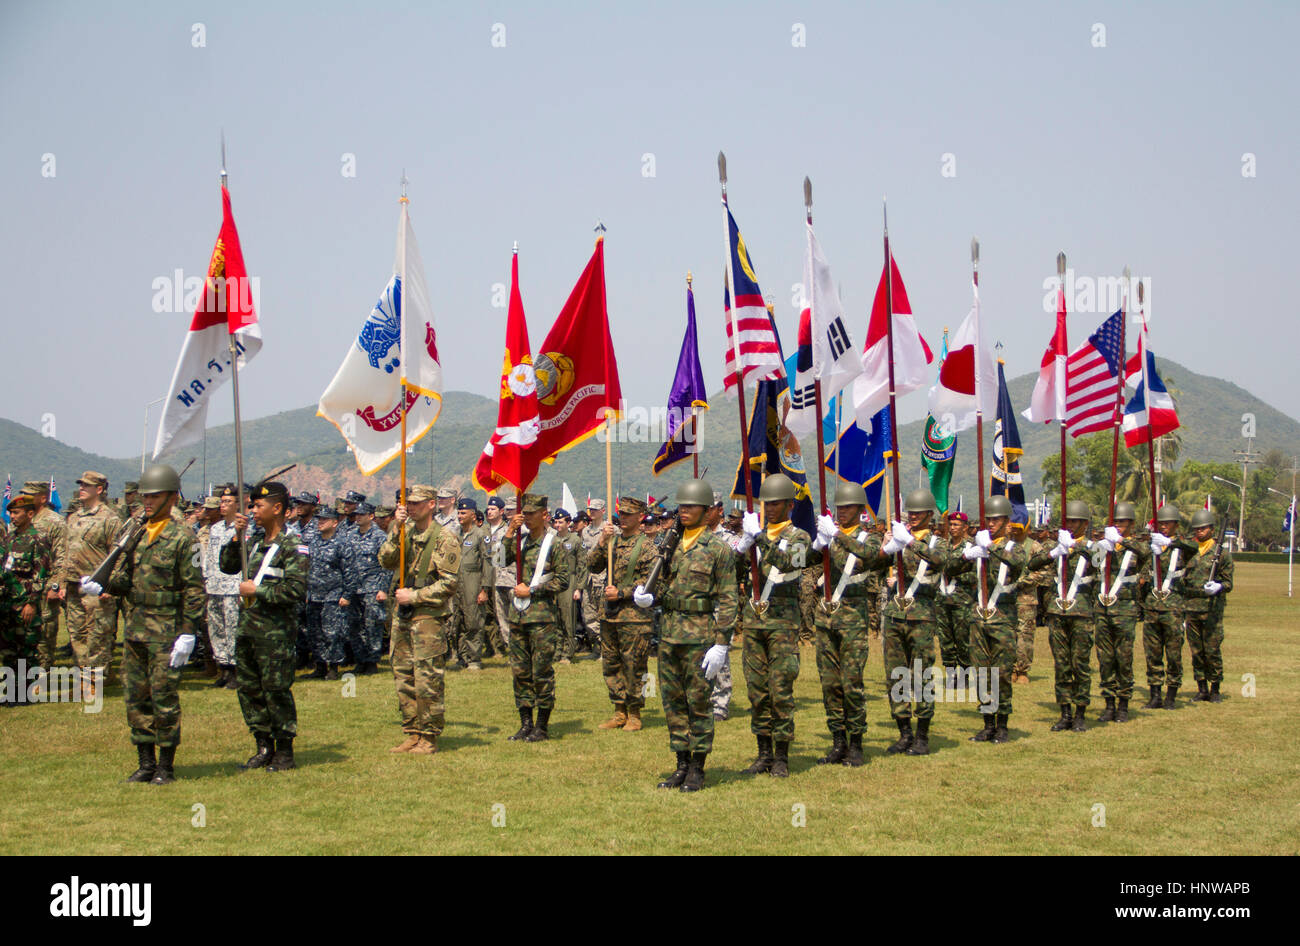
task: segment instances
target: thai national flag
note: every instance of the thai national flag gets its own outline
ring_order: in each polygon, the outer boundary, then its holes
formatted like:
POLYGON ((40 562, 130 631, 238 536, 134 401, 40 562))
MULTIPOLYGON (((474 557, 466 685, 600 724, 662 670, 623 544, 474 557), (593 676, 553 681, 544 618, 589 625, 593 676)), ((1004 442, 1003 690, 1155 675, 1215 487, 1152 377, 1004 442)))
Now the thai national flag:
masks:
POLYGON ((1180 427, 1173 400, 1156 370, 1154 356, 1146 346, 1145 329, 1139 335, 1138 363, 1141 374, 1136 391, 1125 407, 1123 421, 1125 444, 1130 447, 1145 443, 1152 437, 1161 437, 1180 427))

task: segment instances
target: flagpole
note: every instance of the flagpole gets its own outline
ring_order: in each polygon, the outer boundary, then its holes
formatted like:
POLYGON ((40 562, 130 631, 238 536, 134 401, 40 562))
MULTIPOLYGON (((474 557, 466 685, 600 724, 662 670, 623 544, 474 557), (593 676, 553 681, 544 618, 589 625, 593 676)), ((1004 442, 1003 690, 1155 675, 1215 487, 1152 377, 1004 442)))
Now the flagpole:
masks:
MULTIPOLYGON (((1155 464, 1155 442, 1151 421, 1150 391, 1147 373, 1147 339, 1144 304, 1144 286, 1140 281, 1137 287, 1139 310, 1142 314, 1143 322, 1139 335, 1141 381, 1146 402, 1146 429, 1148 449, 1148 469, 1151 503, 1151 519, 1154 523, 1159 507, 1159 495, 1155 464)), ((1162 587, 1159 556, 1152 555, 1152 565, 1153 589, 1158 590, 1162 587)))
MULTIPOLYGON (((894 474, 891 482, 894 519, 901 522, 901 505, 899 459, 899 445, 897 433, 897 420, 896 401, 892 281, 893 269, 887 222, 887 203, 882 197, 883 229, 883 246, 885 261, 885 276, 887 311, 887 345, 891 443, 892 449, 891 464, 894 474)), ((904 557, 901 548, 896 554, 896 575, 895 598, 901 608, 903 600, 904 557)))
MULTIPOLYGON (((1119 366, 1116 383, 1116 403, 1113 421, 1112 454, 1109 507, 1107 525, 1114 525, 1116 498, 1119 443, 1124 407, 1125 378, 1127 365, 1126 344, 1127 296, 1123 295, 1121 302, 1121 314, 1119 356, 1119 366)), ((1103 567, 1103 593, 1110 594, 1110 567, 1112 555, 1108 553, 1104 556, 1103 567)), ((1124 270, 1124 285, 1127 286, 1131 271, 1127 265, 1124 270)), ((1148 404, 1148 418, 1150 413, 1148 404)))
MULTIPOLYGON (((823 404, 821 382, 819 375, 819 367, 816 363, 817 346, 814 342, 812 349, 814 357, 813 371, 814 377, 815 437, 817 447, 819 493, 822 515, 829 515, 830 508, 827 502, 823 432, 823 404)), ((824 610, 829 613, 831 609, 832 597, 830 559, 829 548, 822 556, 823 574, 824 610)), ((812 257, 812 189, 810 178, 806 176, 803 183, 810 261, 812 257)), ((813 301, 813 286, 805 287, 810 311, 810 323, 815 324, 815 314, 811 312, 813 301)))
MULTIPOLYGON (((699 419, 696 406, 692 403, 691 410, 691 435, 693 470, 693 478, 699 479, 699 455, 700 451, 699 428, 699 419)), ((689 269, 686 278, 688 293, 688 302, 693 299, 693 292, 692 288, 693 276, 689 269)))
MULTIPOLYGON (((986 516, 983 440, 983 411, 981 366, 982 352, 982 335, 978 294, 979 241, 973 236, 971 243, 972 278, 975 289, 975 352, 974 369, 976 416, 978 497, 979 529, 987 529, 986 516)), ((976 565, 979 581, 979 609, 984 612, 988 602, 987 570, 982 559, 976 559, 976 565)), ((1004 436, 1004 457, 1005 453, 1005 440, 1004 436)))
MULTIPOLYGON (((1010 502, 1009 464, 1007 450, 1007 436, 1006 425, 1004 424, 1000 431, 1002 442, 1002 458, 1001 465, 1004 476, 1004 493, 1010 502)), ((997 359, 1000 366, 1005 365, 1004 359, 997 359)))
MULTIPOLYGON (((228 338, 232 369, 232 384, 234 419, 234 434, 236 458, 236 488, 239 513, 246 516, 246 504, 244 492, 244 480, 242 456, 242 441, 239 387, 239 354, 236 338, 234 332, 228 332, 228 338)), ((221 159, 220 182, 223 192, 228 191, 228 175, 226 167, 224 132, 221 134, 221 159)), ((241 565, 240 576, 241 582, 247 579, 248 565, 247 544, 241 538, 240 547, 241 565)), ((227 322, 229 322, 229 296, 227 292, 225 303, 227 310, 227 322)), ((250 599, 242 599, 247 604, 250 599)))
MULTIPOLYGON (((408 197, 406 191, 408 182, 403 168, 401 183, 401 195, 399 199, 402 220, 401 237, 401 265, 399 301, 401 320, 399 327, 399 358, 401 369, 399 394, 400 404, 400 489, 402 503, 407 504, 407 401, 405 335, 406 312, 405 297, 408 292, 406 242, 408 197)), ((400 522, 398 529, 399 563, 397 588, 404 588, 405 566, 405 522, 400 522)))
MULTIPOLYGON (((752 513, 754 508, 750 464, 747 415, 745 393, 745 375, 740 359, 738 330, 735 324, 733 313, 732 338, 733 359, 737 375, 737 388, 742 454, 743 479, 747 513, 752 513)), ((718 163, 724 230, 724 300, 730 297, 730 275, 731 253, 726 165, 725 155, 721 150, 718 155, 718 163)), ((756 551, 752 546, 750 550, 751 574, 751 608, 758 609, 761 579, 756 551)), ((735 302, 732 298, 733 312, 735 302)))
MULTIPOLYGON (((1061 506, 1059 515, 1061 528, 1064 528, 1067 493, 1067 453, 1066 438, 1067 422, 1063 412, 1059 419, 1060 431, 1060 482, 1061 506)), ((1066 256, 1063 251, 1058 253, 1057 260, 1057 268, 1060 285, 1061 298, 1064 303, 1065 274, 1066 270, 1066 256)), ((1068 365, 1063 380, 1065 389, 1061 394, 1059 400, 1060 404, 1068 404, 1068 365)), ((1068 358, 1068 332, 1066 342, 1066 354, 1068 358)))

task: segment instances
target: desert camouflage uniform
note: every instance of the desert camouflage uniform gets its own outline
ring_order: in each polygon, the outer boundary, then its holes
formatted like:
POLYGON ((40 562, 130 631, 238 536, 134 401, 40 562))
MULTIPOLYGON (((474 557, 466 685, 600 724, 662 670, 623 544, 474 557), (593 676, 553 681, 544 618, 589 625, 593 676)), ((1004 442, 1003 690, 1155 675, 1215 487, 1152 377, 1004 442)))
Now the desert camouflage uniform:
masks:
MULTIPOLYGON (((552 537, 545 570, 538 574, 539 584, 532 588, 525 608, 522 612, 511 603, 512 595, 507 600, 507 617, 510 627, 509 651, 516 708, 552 709, 556 703, 554 661, 559 632, 560 616, 557 600, 570 583, 569 562, 559 551, 557 534, 549 526, 542 537, 524 535, 522 543, 523 583, 531 585, 542 545, 547 534, 552 537)), ((514 540, 504 541, 506 567, 511 575, 515 574, 516 556, 514 540)))
MULTIPOLYGON (((600 620, 606 576, 604 572, 598 574, 586 573, 582 593, 581 607, 585 626, 594 641, 598 641, 601 635, 600 620)), ((601 527, 585 526, 579 534, 582 544, 581 555, 583 559, 600 543, 602 532, 601 527)))
POLYGON ((647 671, 653 616, 650 610, 637 607, 632 599, 634 590, 645 583, 657 554, 655 543, 644 535, 637 533, 629 539, 617 534, 609 541, 598 544, 585 558, 585 571, 592 574, 608 574, 610 582, 617 588, 618 598, 612 602, 605 600, 603 588, 600 599, 604 604, 600 616, 602 631, 600 639, 602 670, 610 702, 638 712, 644 704, 643 684, 647 671), (607 550, 612 542, 613 569, 607 569, 607 550))
POLYGON ((1214 580, 1221 584, 1222 588, 1217 595, 1209 596, 1202 587, 1210 578, 1210 570, 1215 550, 1212 538, 1206 542, 1189 561, 1181 582, 1187 640, 1191 652, 1193 675, 1197 683, 1217 684, 1223 680, 1223 666, 1221 649, 1224 633, 1223 618, 1226 607, 1226 597, 1233 590, 1234 576, 1234 565, 1231 553, 1225 546, 1214 580))
MULTIPOLYGON (((43 596, 40 605, 42 634, 38 656, 39 665, 48 668, 54 666, 58 631, 58 618, 63 602, 49 600, 47 596, 43 596)), ((65 558, 66 529, 64 520, 47 505, 42 507, 35 515, 32 524, 47 542, 53 551, 55 566, 65 558)), ((51 580, 59 581, 58 575, 54 573, 51 580)))
POLYGON ((809 534, 786 520, 773 540, 766 527, 754 540, 759 555, 760 593, 771 583, 765 610, 756 610, 751 602, 745 609, 745 632, 742 650, 743 666, 751 708, 751 732, 758 736, 769 737, 779 743, 791 743, 794 735, 794 684, 800 669, 799 638, 801 623, 799 592, 803 569, 807 566, 810 544, 809 534))
POLYGON ((1093 642, 1092 589, 1096 574, 1092 566, 1092 543, 1085 539, 1077 539, 1065 558, 1053 559, 1050 555, 1051 548, 1044 547, 1028 561, 1030 570, 1050 566, 1053 570, 1053 587, 1049 589, 1047 623, 1055 673, 1055 700, 1061 706, 1085 707, 1089 704, 1091 685, 1090 654, 1093 642), (1077 578, 1077 591, 1072 603, 1068 601, 1069 590, 1077 578), (1062 567, 1064 570, 1064 596, 1061 585, 1062 567), (1083 570, 1079 571, 1079 562, 1084 561, 1083 570))
POLYGON ((1150 546, 1132 537, 1123 540, 1116 552, 1112 554, 1098 549, 1094 559, 1097 580, 1094 585, 1094 635, 1098 660, 1100 689, 1103 698, 1131 700, 1134 685, 1133 654, 1136 637, 1136 626, 1140 615, 1138 580, 1141 571, 1150 561, 1150 546), (1110 558, 1110 590, 1117 598, 1112 605, 1103 600, 1104 560, 1110 558), (1129 565, 1124 567, 1126 557, 1129 565))
POLYGON ((830 585, 833 597, 839 591, 839 599, 832 601, 830 614, 824 606, 824 589, 817 588, 814 614, 816 623, 816 657, 828 727, 831 734, 862 735, 866 729, 866 709, 863 676, 870 649, 868 613, 869 605, 868 579, 870 574, 863 562, 879 553, 880 538, 858 525, 852 532, 838 530, 829 548, 816 556, 830 554, 830 585), (844 578, 851 557, 854 562, 848 578, 844 578))
POLYGON ((124 523, 106 504, 100 503, 92 513, 82 508, 71 514, 65 524, 66 534, 62 557, 56 563, 54 572, 66 593, 65 614, 75 664, 82 668, 108 668, 111 664, 117 629, 117 604, 111 597, 102 597, 88 608, 80 590, 80 579, 91 574, 101 563, 116 540, 124 523))
POLYGON ((491 553, 487 530, 482 526, 475 526, 459 535, 460 553, 457 624, 458 657, 467 664, 481 664, 485 647, 483 606, 478 603, 478 594, 486 587, 491 575, 490 557, 491 553))
POLYGON ((228 575, 221 571, 219 562, 222 547, 233 539, 235 532, 233 525, 227 525, 223 519, 210 526, 203 552, 203 572, 207 597, 207 628, 214 659, 221 666, 231 667, 235 666, 235 650, 240 608, 238 591, 239 579, 237 575, 228 575))

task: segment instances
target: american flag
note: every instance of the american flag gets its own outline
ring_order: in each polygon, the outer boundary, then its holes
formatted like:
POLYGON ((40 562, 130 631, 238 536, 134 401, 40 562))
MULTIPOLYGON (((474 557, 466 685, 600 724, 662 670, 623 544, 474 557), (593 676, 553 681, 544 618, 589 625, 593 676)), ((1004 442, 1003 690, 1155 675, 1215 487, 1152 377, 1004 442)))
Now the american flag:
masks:
POLYGON ((1067 378, 1066 417, 1068 431, 1074 437, 1112 428, 1116 419, 1118 377, 1125 359, 1121 343, 1124 315, 1122 310, 1109 317, 1088 339, 1082 346, 1069 354, 1066 369, 1067 378))
POLYGON ((785 376, 779 345, 771 317, 761 293, 745 244, 730 210, 726 208, 728 235, 726 278, 724 286, 724 302, 727 335, 724 370, 724 389, 729 391, 737 385, 749 382, 754 375, 758 381, 776 380, 785 376))

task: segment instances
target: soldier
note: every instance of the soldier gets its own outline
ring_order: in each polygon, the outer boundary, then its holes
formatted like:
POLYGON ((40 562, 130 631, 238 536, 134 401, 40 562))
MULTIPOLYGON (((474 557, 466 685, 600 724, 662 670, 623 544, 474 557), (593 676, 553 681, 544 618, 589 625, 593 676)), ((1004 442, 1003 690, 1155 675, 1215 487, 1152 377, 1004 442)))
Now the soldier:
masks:
POLYGON ((348 490, 345 495, 340 501, 339 512, 339 532, 348 534, 356 528, 355 516, 358 505, 367 499, 366 495, 354 490, 348 490))
POLYGON ((340 525, 338 516, 334 509, 325 506, 317 514, 317 528, 308 544, 308 582, 306 600, 307 627, 316 667, 309 679, 338 680, 339 666, 343 659, 343 646, 348 633, 346 611, 350 604, 349 591, 352 570, 347 561, 347 548, 339 532, 340 525))
POLYGON ((596 727, 603 730, 617 729, 632 732, 642 729, 641 710, 644 704, 643 681, 647 670, 652 617, 650 609, 637 607, 631 598, 635 589, 645 583, 656 555, 653 539, 641 532, 640 521, 646 510, 645 503, 634 497, 622 496, 617 499, 619 526, 607 522, 603 528, 604 540, 588 553, 585 559, 585 572, 607 575, 608 585, 603 589, 604 609, 600 617, 602 670, 609 697, 614 706, 614 716, 596 727))
POLYGON ((1150 559, 1150 546, 1131 538, 1137 510, 1132 503, 1120 501, 1115 504, 1114 523, 1104 529, 1104 536, 1097 544, 1093 564, 1099 578, 1094 605, 1094 631, 1099 668, 1099 677, 1105 708, 1099 716, 1099 722, 1126 722, 1134 685, 1133 668, 1133 651, 1139 614, 1138 576, 1150 559))
MULTIPOLYGON (((728 650, 724 663, 712 680, 710 698, 714 721, 724 721, 729 718, 729 709, 733 690, 730 661, 730 651, 728 650)), ((713 501, 705 516, 705 525, 709 532, 717 535, 730 546, 732 541, 732 536, 739 533, 740 520, 738 514, 733 523, 724 517, 725 511, 721 493, 714 492, 713 501)), ((739 566, 746 564, 737 559, 738 572, 745 570, 739 566)), ((738 623, 733 629, 732 640, 739 627, 738 623)), ((680 522, 680 509, 678 515, 680 522)))
MULTIPOLYGON (((56 568, 58 562, 65 557, 66 530, 63 519, 48 505, 49 483, 42 481, 26 481, 19 495, 30 495, 36 502, 36 510, 32 523, 53 550, 56 568)), ((46 584, 44 596, 41 601, 41 626, 42 636, 37 660, 42 667, 49 668, 55 665, 58 619, 62 603, 60 596, 62 586, 59 575, 54 574, 46 584)))
POLYGON ((1042 550, 1027 562, 1032 570, 1050 564, 1055 566, 1055 587, 1048 606, 1047 622, 1055 669, 1055 695, 1062 714, 1051 730, 1085 732, 1084 714, 1090 699, 1091 676, 1089 662, 1093 638, 1091 585, 1095 578, 1091 557, 1091 542, 1087 539, 1090 511, 1087 502, 1071 500, 1066 504, 1064 529, 1059 530, 1056 544, 1049 550, 1042 550))
MULTIPOLYGON (((178 691, 183 667, 193 652, 202 618, 204 595, 193 534, 170 515, 180 491, 180 479, 173 467, 157 464, 146 470, 139 481, 146 521, 136 542, 119 558, 109 579, 107 591, 130 600, 131 609, 124 637, 123 673, 128 721, 138 753, 138 767, 126 780, 160 785, 174 782, 174 756, 180 740, 181 711, 178 691)), ((81 593, 96 596, 105 590, 86 577, 80 581, 81 593)))
POLYGON ((345 559, 346 598, 361 617, 348 630, 348 641, 355 663, 354 672, 360 675, 376 674, 382 653, 386 608, 392 575, 378 563, 378 554, 387 534, 375 524, 375 507, 364 500, 356 506, 355 527, 349 537, 345 559))
MULTIPOLYGON (((1028 672, 1033 663, 1039 593, 1040 588, 1051 583, 1051 566, 1044 566, 1036 570, 1022 569, 1017 584, 1018 625, 1016 647, 1016 659, 1012 674, 1012 684, 1029 684, 1028 672)), ((1021 543, 1027 560, 1032 558, 1042 550, 1041 542, 1029 535, 1026 523, 1013 523, 1010 528, 1012 540, 1021 543)))
MULTIPOLYGON (((388 576, 387 593, 384 603, 384 620, 382 645, 380 651, 381 655, 389 652, 395 609, 395 602, 393 596, 396 586, 396 575, 390 570, 385 569, 384 574, 388 576)), ((391 531, 396 506, 376 506, 374 523, 385 537, 391 531)))
POLYGON ((139 499, 139 481, 125 481, 124 486, 124 495, 117 505, 117 512, 124 522, 132 518, 138 517, 143 511, 143 507, 139 499))
POLYGON ((446 530, 449 530, 453 537, 459 538, 461 534, 461 525, 458 518, 457 494, 456 490, 446 487, 438 488, 436 498, 435 521, 446 530))
POLYGON ((760 580, 764 581, 757 604, 751 597, 746 613, 742 658, 751 710, 751 730, 757 739, 757 759, 745 770, 746 774, 770 773, 772 777, 788 777, 788 750, 794 734, 794 684, 799 672, 799 636, 801 623, 799 588, 802 570, 807 566, 810 537, 788 520, 795 496, 795 484, 782 473, 770 474, 760 487, 759 499, 763 506, 766 528, 760 525, 756 513, 746 513, 742 522, 742 536, 735 551, 743 557, 756 544, 758 551, 760 580))
POLYGON ((487 530, 477 523, 477 502, 470 497, 456 500, 457 520, 460 542, 460 554, 458 600, 458 617, 459 659, 472 671, 481 670, 484 646, 484 625, 482 607, 487 601, 487 581, 491 579, 491 550, 487 530))
POLYGON ((1144 607, 1143 638, 1148 685, 1150 689, 1149 701, 1143 706, 1149 709, 1174 709, 1183 674, 1181 654, 1184 636, 1184 599, 1181 592, 1181 581, 1187 561, 1198 552, 1197 544, 1178 535, 1181 519, 1177 507, 1166 503, 1156 513, 1156 530, 1151 536, 1152 559, 1149 563, 1146 575, 1148 586, 1144 607), (1166 690, 1162 699, 1161 688, 1166 690))
POLYGON ((512 517, 503 541, 506 570, 517 579, 513 597, 508 605, 510 629, 509 645, 515 702, 520 714, 521 727, 509 739, 537 742, 549 739, 548 724, 555 702, 554 656, 559 631, 560 617, 556 599, 569 585, 568 563, 555 549, 555 532, 547 526, 547 497, 529 493, 522 497, 521 512, 512 517), (514 536, 526 525, 527 531, 517 549, 514 536), (534 708, 537 714, 535 725, 533 719, 534 708))
POLYGON ((220 672, 211 686, 229 689, 237 689, 235 647, 240 609, 238 592, 239 578, 222 572, 220 565, 221 548, 235 537, 235 521, 238 514, 238 500, 232 488, 226 488, 217 502, 219 519, 209 527, 206 543, 202 544, 202 561, 206 595, 207 629, 211 648, 220 672))
MULTIPOLYGON (((607 579, 604 574, 586 573, 581 604, 583 617, 592 648, 593 659, 597 656, 601 634, 599 618, 607 579)), ((589 499, 586 512, 591 522, 580 531, 584 559, 600 543, 602 534, 605 516, 605 501, 598 499, 589 499)))
POLYGON ((492 552, 491 567, 492 578, 488 584, 491 590, 495 629, 489 624, 488 631, 488 646, 498 654, 508 659, 509 625, 507 619, 514 581, 513 571, 505 568, 505 553, 504 540, 508 524, 503 514, 506 504, 500 497, 492 496, 487 500, 485 513, 488 536, 492 552))
MULTIPOLYGON (((734 557, 728 542, 705 525, 705 513, 714 499, 708 482, 696 478, 682 485, 676 493, 681 538, 674 555, 663 565, 658 595, 664 609, 664 623, 658 654, 661 697, 670 737, 670 748, 676 755, 676 770, 657 787, 692 792, 703 788, 705 762, 713 744, 714 722, 709 700, 710 681, 725 663, 738 605, 734 557)), ((632 595, 637 607, 651 608, 656 597, 639 586, 632 595)))
POLYGON ((39 665, 38 648, 42 638, 40 601, 44 597, 45 585, 55 567, 54 553, 49 540, 38 532, 32 523, 37 507, 36 497, 21 493, 10 501, 8 508, 11 518, 10 529, 0 542, 0 551, 3 555, 3 569, 0 573, 0 666, 12 671, 12 689, 5 693, 0 705, 19 705, 27 702, 26 674, 20 672, 19 660, 39 665))
POLYGON ((955 685, 958 670, 971 666, 970 644, 972 631, 971 618, 975 600, 973 572, 967 567, 961 567, 965 560, 961 555, 970 544, 968 518, 964 512, 958 511, 948 514, 946 535, 935 545, 943 551, 947 562, 938 580, 935 611, 941 663, 945 667, 948 679, 955 685))
POLYGON ((559 658, 558 663, 565 665, 570 664, 576 648, 575 628, 577 603, 580 599, 585 568, 580 567, 579 553, 582 547, 579 536, 570 530, 571 520, 568 511, 561 509, 556 511, 552 521, 557 534, 560 550, 568 559, 570 564, 570 582, 559 602, 562 624, 562 637, 561 646, 557 651, 559 658))
POLYGON ((945 572, 959 575, 973 573, 973 601, 970 611, 970 650, 974 668, 984 674, 991 699, 979 708, 984 717, 982 730, 971 737, 969 741, 1001 743, 1009 742, 1008 721, 1013 709, 1013 669, 1016 658, 1016 628, 1018 619, 1017 584, 1028 558, 1024 549, 1010 537, 1009 528, 1012 506, 1006 495, 990 496, 985 508, 988 527, 977 532, 974 543, 950 546, 945 572))
POLYGON ((77 482, 81 506, 68 518, 62 556, 55 565, 54 576, 59 585, 58 598, 65 604, 69 635, 75 663, 82 671, 83 695, 94 695, 96 681, 102 681, 111 664, 117 629, 116 621, 117 605, 112 598, 82 596, 79 583, 81 577, 93 573, 116 541, 123 522, 104 502, 108 479, 96 471, 86 471, 77 482))
POLYGON ((1227 594, 1233 590, 1234 570, 1233 559, 1226 543, 1218 549, 1215 534, 1216 517, 1211 511, 1200 509, 1192 515, 1191 525, 1198 548, 1196 554, 1189 559, 1181 585, 1187 638, 1192 657, 1193 674, 1199 690, 1192 702, 1221 703, 1220 686, 1223 675, 1221 648, 1224 633, 1223 622, 1227 594))
POLYGON ((296 705, 291 690, 296 662, 294 639, 299 611, 307 592, 309 546, 283 528, 290 493, 281 482, 269 482, 252 489, 253 517, 263 533, 258 539, 246 538, 249 518, 241 514, 235 518, 235 538, 222 548, 219 561, 221 570, 229 574, 241 573, 241 544, 250 543, 247 555, 247 577, 239 583, 239 593, 243 600, 236 639, 236 673, 239 701, 244 721, 255 738, 256 752, 241 768, 246 770, 265 767, 269 773, 294 769, 293 741, 297 733, 296 705))
POLYGON ((816 656, 828 726, 832 739, 832 749, 816 762, 859 767, 865 763, 861 742, 866 728, 864 668, 869 655, 867 571, 863 562, 876 554, 881 541, 862 525, 861 515, 867 504, 866 493, 859 484, 841 481, 834 493, 836 519, 824 514, 818 519, 818 535, 813 544, 814 551, 830 557, 831 604, 826 606, 824 587, 820 582, 814 613, 817 629, 816 656))
POLYGON ((445 723, 445 665, 448 651, 447 626, 459 581, 460 550, 456 538, 433 520, 434 489, 426 485, 413 485, 407 490, 406 503, 397 505, 394 527, 379 551, 379 563, 387 569, 398 569, 404 544, 404 572, 398 575, 400 586, 394 594, 397 610, 390 655, 405 740, 389 751, 422 755, 434 754, 445 723))

